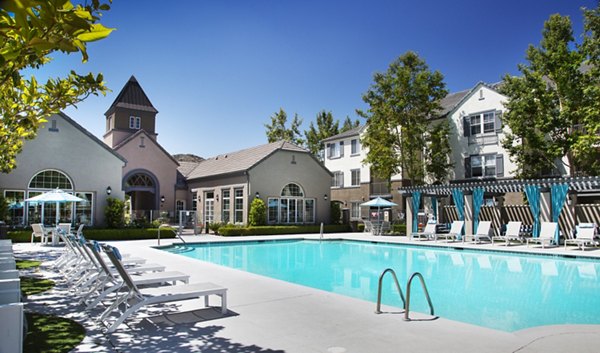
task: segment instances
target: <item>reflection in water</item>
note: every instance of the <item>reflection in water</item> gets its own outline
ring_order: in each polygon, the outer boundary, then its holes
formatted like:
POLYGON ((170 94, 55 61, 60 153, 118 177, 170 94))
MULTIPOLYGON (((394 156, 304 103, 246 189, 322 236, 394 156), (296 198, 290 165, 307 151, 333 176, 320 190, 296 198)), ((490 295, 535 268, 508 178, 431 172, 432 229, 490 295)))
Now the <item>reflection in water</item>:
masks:
MULTIPOLYGON (((198 245, 195 250, 182 255, 290 282, 375 302, 379 275, 387 268, 394 268, 404 289, 411 273, 421 272, 425 278, 437 315, 450 319, 507 331, 542 325, 600 323, 600 284, 597 277, 599 263, 589 260, 561 259, 556 257, 504 254, 490 252, 433 248, 346 241, 267 241, 263 242, 215 243, 198 245)), ((383 304, 402 306, 391 277, 387 276, 384 281, 383 304)), ((428 307, 420 286, 413 286, 411 309, 428 313, 428 307)))

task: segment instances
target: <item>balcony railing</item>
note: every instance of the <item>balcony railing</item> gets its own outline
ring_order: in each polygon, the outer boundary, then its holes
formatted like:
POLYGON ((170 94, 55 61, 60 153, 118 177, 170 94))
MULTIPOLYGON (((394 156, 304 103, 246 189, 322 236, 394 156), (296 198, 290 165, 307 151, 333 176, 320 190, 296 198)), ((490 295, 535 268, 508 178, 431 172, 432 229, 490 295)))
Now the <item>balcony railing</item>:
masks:
POLYGON ((370 194, 373 195, 390 195, 391 193, 390 189, 387 182, 372 182, 370 185, 370 194))
POLYGON ((468 142, 469 144, 486 145, 497 145, 499 140, 498 135, 494 133, 495 134, 481 134, 470 136, 469 135, 468 142))

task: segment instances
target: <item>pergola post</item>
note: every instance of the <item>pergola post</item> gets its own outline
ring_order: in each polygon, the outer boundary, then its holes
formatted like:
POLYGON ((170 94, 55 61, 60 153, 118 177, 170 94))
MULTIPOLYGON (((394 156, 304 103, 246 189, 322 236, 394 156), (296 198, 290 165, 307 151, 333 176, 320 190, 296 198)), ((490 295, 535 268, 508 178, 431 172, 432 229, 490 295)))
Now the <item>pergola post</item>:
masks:
POLYGON ((472 235, 474 231, 473 230, 473 195, 474 194, 470 193, 464 195, 465 203, 465 211, 464 209, 465 217, 465 225, 464 227, 465 231, 465 235, 472 235))
POLYGON ((412 194, 407 194, 405 198, 405 202, 406 218, 405 216, 406 224, 406 234, 409 238, 410 240, 410 234, 412 233, 413 217, 412 198, 413 198, 412 194))

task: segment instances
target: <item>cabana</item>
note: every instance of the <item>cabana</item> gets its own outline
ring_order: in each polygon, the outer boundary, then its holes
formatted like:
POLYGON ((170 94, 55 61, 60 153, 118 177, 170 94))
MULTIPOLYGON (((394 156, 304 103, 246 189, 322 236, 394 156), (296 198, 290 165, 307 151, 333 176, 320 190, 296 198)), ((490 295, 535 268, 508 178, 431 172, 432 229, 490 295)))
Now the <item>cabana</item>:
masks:
MULTIPOLYGON (((465 221, 464 230, 466 234, 473 234, 473 230, 477 228, 485 194, 500 195, 517 192, 525 193, 529 208, 533 218, 533 225, 532 236, 536 238, 539 234, 540 223, 544 221, 551 222, 558 222, 565 203, 568 199, 568 194, 577 195, 593 192, 600 192, 600 177, 564 177, 537 179, 518 179, 459 181, 447 184, 400 187, 399 192, 405 197, 406 209, 407 232, 416 232, 418 227, 417 216, 420 200, 426 197, 432 198, 433 213, 438 215, 437 206, 439 198, 452 197, 455 205, 459 220, 465 221)), ((557 229, 554 242, 559 243, 560 233, 557 229)), ((600 219, 595 219, 590 221, 599 224, 600 219)), ((567 234, 570 229, 563 229, 563 233, 567 234)), ((577 196, 574 201, 571 206, 575 207, 577 196)))

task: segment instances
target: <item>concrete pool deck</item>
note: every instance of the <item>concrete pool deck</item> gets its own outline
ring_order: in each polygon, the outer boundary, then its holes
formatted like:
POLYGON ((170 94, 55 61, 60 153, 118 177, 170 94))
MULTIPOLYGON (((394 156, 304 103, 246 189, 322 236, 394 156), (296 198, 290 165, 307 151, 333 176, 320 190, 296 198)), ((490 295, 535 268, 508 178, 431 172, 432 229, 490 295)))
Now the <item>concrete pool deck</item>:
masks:
MULTIPOLYGON (((75 304, 67 290, 59 285, 56 290, 29 298, 28 307, 38 311, 44 310, 56 314, 64 313, 85 324, 89 336, 75 352, 99 351, 112 352, 310 352, 334 353, 355 352, 466 352, 597 352, 600 344, 600 325, 543 326, 509 333, 440 318, 431 321, 428 315, 411 312, 412 322, 403 322, 403 310, 384 306, 383 311, 387 313, 376 316, 374 303, 339 295, 180 256, 152 248, 158 244, 156 240, 114 242, 121 251, 146 258, 151 262, 163 264, 170 270, 177 270, 191 275, 190 282, 214 282, 228 288, 228 306, 231 313, 224 317, 214 308, 205 309, 201 301, 180 302, 169 310, 156 310, 144 311, 128 320, 117 332, 108 335, 85 314, 82 307, 75 304)), ((374 237, 367 233, 325 234, 326 239, 336 238, 391 242, 484 249, 505 250, 503 245, 422 242, 408 241, 406 237, 382 236, 374 237)), ((510 252, 520 251, 564 254, 600 258, 600 249, 581 251, 563 247, 546 249, 518 245, 507 247, 510 252)), ((231 238, 204 235, 184 235, 186 242, 231 241, 268 239, 319 238, 316 234, 307 235, 231 238)), ((14 244, 17 256, 37 256, 51 258, 61 249, 27 244, 14 244)), ((162 239, 161 245, 181 242, 177 239, 162 239)), ((211 298, 211 306, 220 305, 217 298, 211 298)), ((48 268, 43 266, 41 272, 51 274, 48 268)))

